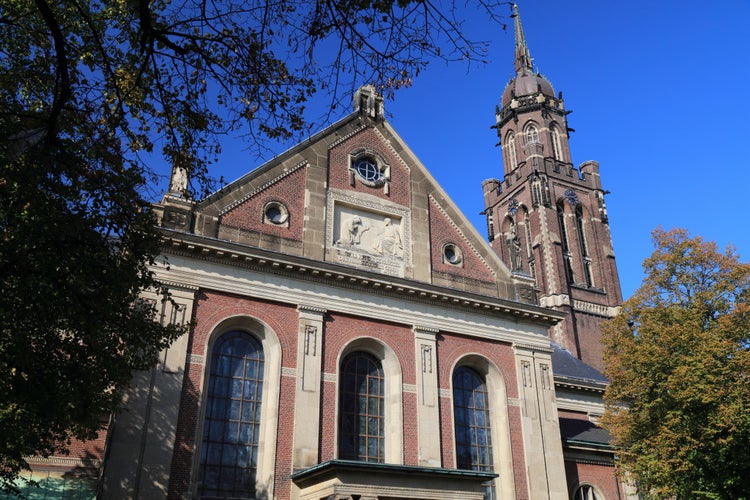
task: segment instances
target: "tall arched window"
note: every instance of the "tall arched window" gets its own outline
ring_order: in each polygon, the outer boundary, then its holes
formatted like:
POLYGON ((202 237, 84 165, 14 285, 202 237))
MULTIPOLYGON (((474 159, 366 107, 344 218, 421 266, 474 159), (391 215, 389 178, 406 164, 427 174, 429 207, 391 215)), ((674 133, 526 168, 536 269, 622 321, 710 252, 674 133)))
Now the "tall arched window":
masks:
POLYGON ((465 366, 461 366, 455 369, 452 379, 453 387, 454 418, 456 442, 456 460, 457 468, 462 469, 481 471, 493 471, 492 441, 489 410, 488 392, 484 379, 473 369, 465 366))
POLYGON ((557 205, 557 213, 558 223, 560 230, 560 237, 562 248, 566 274, 569 283, 574 283, 574 279, 572 267, 571 255, 565 221, 564 202, 561 200, 557 205))
POLYGON ((536 126, 532 124, 532 125, 527 126, 526 131, 526 143, 534 143, 539 142, 539 137, 538 130, 536 126))
POLYGON ((244 332, 235 331, 222 335, 215 343, 212 350, 200 461, 198 493, 203 498, 220 497, 255 498, 255 486, 258 463, 258 452, 264 360, 261 344, 252 336, 244 332))
POLYGON ((582 265, 584 272, 587 287, 592 287, 591 259, 588 252, 587 243, 585 236, 582 209, 580 205, 576 209, 575 215, 577 232, 579 241, 582 265))
POLYGON ((384 444, 385 418, 384 377, 381 363, 373 356, 363 351, 356 351, 347 355, 341 363, 340 378, 340 393, 339 458, 344 459, 371 462, 384 462, 385 453, 384 444))
POLYGON ((553 123, 550 127, 550 132, 552 149, 554 158, 559 161, 563 161, 563 154, 561 138, 560 130, 558 126, 553 123))
POLYGON ((506 136, 506 150, 507 170, 511 171, 517 168, 517 159, 515 141, 515 135, 511 130, 506 136))

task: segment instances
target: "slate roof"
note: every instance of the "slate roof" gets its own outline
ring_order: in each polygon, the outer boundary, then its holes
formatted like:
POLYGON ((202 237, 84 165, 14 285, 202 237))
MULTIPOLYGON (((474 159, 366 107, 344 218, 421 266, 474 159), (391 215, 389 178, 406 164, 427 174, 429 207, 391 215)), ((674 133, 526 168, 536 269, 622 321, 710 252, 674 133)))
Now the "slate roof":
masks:
POLYGON ((572 385, 578 385, 589 388, 603 390, 608 382, 607 378, 596 369, 575 357, 568 351, 556 344, 552 342, 553 352, 551 356, 554 376, 556 381, 572 385))
POLYGON ((580 445, 590 445, 598 447, 610 447, 611 435, 605 429, 598 427, 592 422, 588 420, 577 419, 561 417, 559 420, 561 436, 564 443, 571 445, 579 444, 580 445))

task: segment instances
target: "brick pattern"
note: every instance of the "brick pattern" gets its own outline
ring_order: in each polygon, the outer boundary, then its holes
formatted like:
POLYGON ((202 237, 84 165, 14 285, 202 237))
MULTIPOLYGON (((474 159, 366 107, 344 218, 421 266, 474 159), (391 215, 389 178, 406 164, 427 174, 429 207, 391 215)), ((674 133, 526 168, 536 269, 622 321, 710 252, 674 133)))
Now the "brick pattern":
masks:
POLYGON ((349 190, 364 193, 388 200, 404 206, 410 206, 411 193, 410 188, 410 173, 401 160, 383 140, 381 136, 372 128, 366 128, 332 148, 329 153, 329 186, 332 188, 349 190), (384 158, 390 167, 390 195, 385 194, 383 187, 371 187, 364 184, 355 176, 354 187, 350 183, 349 166, 350 162, 349 155, 353 152, 362 148, 368 148, 375 151, 384 158))
POLYGON ((429 207, 431 262, 433 271, 441 272, 446 274, 474 279, 487 283, 495 283, 495 276, 489 266, 478 257, 469 243, 453 222, 448 219, 445 213, 431 197, 429 207), (453 265, 444 261, 443 254, 443 246, 448 243, 452 243, 461 249, 463 260, 459 265, 453 265))
POLYGON ((285 176, 221 216, 220 225, 260 232, 267 234, 302 242, 303 233, 305 186, 307 169, 302 167, 285 176), (289 211, 289 219, 288 228, 284 225, 276 225, 263 222, 263 208, 265 204, 272 201, 277 201, 284 205, 289 211))

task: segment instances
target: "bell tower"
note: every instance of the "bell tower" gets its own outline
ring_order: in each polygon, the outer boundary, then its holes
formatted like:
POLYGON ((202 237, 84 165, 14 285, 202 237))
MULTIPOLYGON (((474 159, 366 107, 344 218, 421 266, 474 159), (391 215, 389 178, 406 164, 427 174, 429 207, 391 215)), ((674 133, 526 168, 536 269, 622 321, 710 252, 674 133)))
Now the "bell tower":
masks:
POLYGON ((515 52, 515 73, 503 92, 500 105, 496 109, 496 128, 501 145, 504 168, 502 180, 488 179, 483 182, 488 237, 495 251, 517 277, 533 280, 541 304, 567 313, 566 320, 549 330, 552 340, 592 366, 602 370, 602 348, 600 342, 600 322, 615 315, 622 300, 604 197, 607 192, 602 187, 597 161, 587 161, 577 167, 573 165, 569 145, 568 114, 561 93, 556 95, 550 81, 534 70, 517 8, 514 4, 515 52))

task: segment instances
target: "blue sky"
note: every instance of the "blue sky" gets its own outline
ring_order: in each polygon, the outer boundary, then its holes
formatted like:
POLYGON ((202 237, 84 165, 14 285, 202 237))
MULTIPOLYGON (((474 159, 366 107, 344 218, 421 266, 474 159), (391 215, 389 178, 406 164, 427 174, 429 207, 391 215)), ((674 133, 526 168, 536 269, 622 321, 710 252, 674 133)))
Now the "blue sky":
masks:
MULTIPOLYGON (((551 81, 556 91, 562 91, 572 129, 570 144, 574 165, 589 160, 599 161, 604 188, 611 191, 606 200, 624 297, 629 297, 642 280, 641 262, 653 251, 649 233, 656 227, 683 227, 723 246, 734 244, 746 262, 750 257, 750 158, 748 154, 750 123, 750 36, 746 25, 750 20, 750 0, 727 0, 712 3, 689 0, 603 2, 592 0, 520 0, 519 7, 529 48, 536 68, 551 81)), ((391 124, 483 235, 485 233, 481 180, 502 177, 501 155, 493 125, 495 106, 513 72, 513 32, 511 19, 506 32, 471 11, 468 30, 475 38, 489 41, 489 64, 477 65, 433 63, 409 87, 384 104, 391 124)), ((213 175, 233 180, 263 162, 244 151, 242 143, 227 143, 213 175)))

